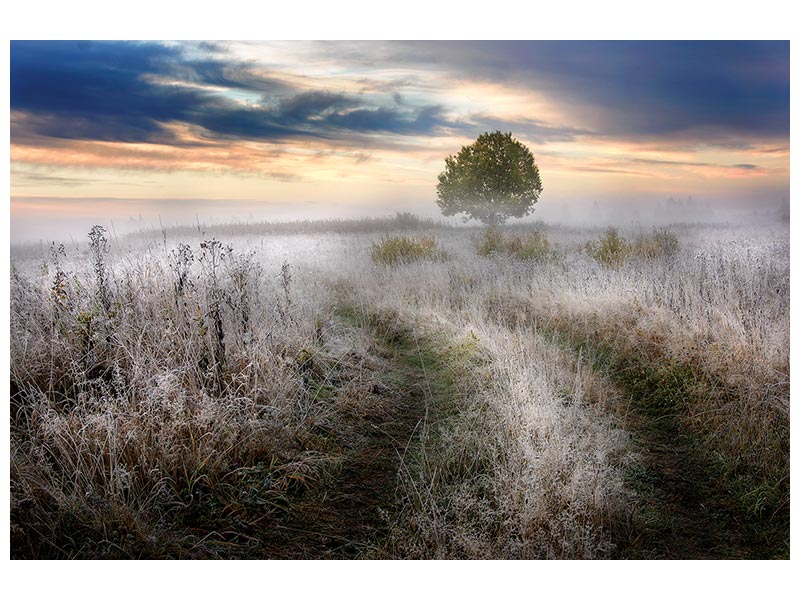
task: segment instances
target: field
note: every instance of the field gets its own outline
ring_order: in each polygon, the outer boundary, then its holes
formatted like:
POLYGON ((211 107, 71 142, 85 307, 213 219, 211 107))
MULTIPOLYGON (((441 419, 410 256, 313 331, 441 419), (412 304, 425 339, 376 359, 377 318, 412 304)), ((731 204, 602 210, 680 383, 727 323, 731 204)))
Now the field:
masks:
POLYGON ((179 228, 117 238, 99 227, 80 243, 18 246, 11 249, 11 556, 26 558, 788 558, 789 549, 789 225, 673 225, 667 228, 581 229, 539 224, 490 229, 451 227, 400 214, 393 219, 179 228))

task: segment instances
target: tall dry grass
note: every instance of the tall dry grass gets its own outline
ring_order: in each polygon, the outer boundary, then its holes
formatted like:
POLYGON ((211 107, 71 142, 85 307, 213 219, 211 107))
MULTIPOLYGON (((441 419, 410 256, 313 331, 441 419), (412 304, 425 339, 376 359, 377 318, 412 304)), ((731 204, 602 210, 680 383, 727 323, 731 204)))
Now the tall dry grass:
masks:
POLYGON ((783 522, 788 515, 789 485, 789 243, 786 229, 731 227, 727 229, 675 228, 680 244, 678 250, 670 236, 670 252, 627 256, 612 269, 581 251, 594 232, 585 231, 583 239, 571 232, 563 244, 551 234, 561 253, 560 261, 532 264, 504 256, 474 257, 467 241, 453 236, 442 243, 453 259, 445 265, 414 265, 387 275, 377 286, 399 304, 449 322, 498 323, 514 331, 532 328, 546 335, 557 333, 577 345, 588 343, 594 347, 615 353, 620 360, 642 361, 669 374, 687 370, 691 375, 680 411, 683 422, 697 434, 708 459, 716 463, 719 477, 729 486, 732 501, 747 517, 763 522, 783 522))
POLYGON ((578 361, 530 332, 514 333, 490 323, 471 323, 458 329, 449 329, 443 341, 441 327, 434 330, 444 348, 443 363, 454 372, 451 413, 427 423, 422 432, 422 449, 404 472, 400 483, 408 511, 402 513, 391 540, 396 555, 417 558, 529 559, 546 558, 594 559, 614 556, 631 533, 628 528, 634 513, 634 497, 624 484, 624 468, 635 460, 627 435, 596 407, 616 392, 597 379, 578 361))
MULTIPOLYGON (((458 374, 447 391, 453 409, 422 423, 419 456, 406 458, 392 543, 397 555, 427 557, 597 557, 615 554, 635 505, 621 474, 634 457, 613 411, 617 390, 569 348, 552 343, 552 333, 654 364, 688 366, 702 385, 686 402, 685 417, 732 484, 740 483, 741 504, 755 519, 781 513, 788 507, 789 245, 786 229, 674 227, 680 247, 667 253, 635 253, 611 270, 583 251, 602 231, 552 228, 544 233, 560 260, 530 262, 501 252, 478 257, 469 234, 456 228, 425 231, 451 256, 447 262, 421 262, 388 268, 371 263, 369 244, 380 241, 381 231, 270 237, 231 230, 220 243, 191 230, 148 239, 106 239, 105 243, 12 251, 11 312, 12 431, 11 436, 12 544, 17 556, 225 556, 247 545, 248 506, 279 510, 291 481, 331 476, 336 458, 313 433, 318 423, 336 424, 349 407, 342 389, 321 393, 319 383, 335 368, 348 368, 346 380, 357 381, 360 368, 333 322, 342 301, 374 313, 391 314, 427 340, 443 366, 458 374), (240 526, 223 528, 211 516, 242 506, 240 526), (202 533, 189 525, 206 520, 202 533)), ((634 241, 637 231, 621 232, 634 241)))
POLYGON ((49 261, 27 274, 15 270, 11 283, 12 477, 12 537, 15 555, 37 557, 213 556, 227 553, 225 543, 241 543, 245 532, 228 531, 229 539, 206 538, 191 527, 219 512, 254 501, 269 510, 279 503, 296 471, 326 457, 307 438, 311 423, 331 420, 333 410, 309 385, 309 373, 338 362, 322 349, 323 304, 297 292, 291 264, 285 263, 264 267, 251 251, 239 251, 212 238, 192 247, 183 243, 170 250, 156 247, 114 256, 103 231, 95 230, 87 254, 68 261, 62 248, 55 248, 49 261), (263 471, 260 481, 251 481, 253 469, 263 471))

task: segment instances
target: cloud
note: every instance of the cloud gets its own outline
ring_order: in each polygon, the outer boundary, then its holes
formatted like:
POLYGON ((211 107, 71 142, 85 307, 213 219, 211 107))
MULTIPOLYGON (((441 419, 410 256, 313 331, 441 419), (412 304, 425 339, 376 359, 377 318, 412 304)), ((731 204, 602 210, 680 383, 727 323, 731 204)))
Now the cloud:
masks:
POLYGON ((628 160, 631 162, 640 164, 674 166, 684 166, 697 167, 710 166, 710 163, 706 162, 688 161, 682 161, 658 159, 632 158, 628 160))
POLYGON ((442 106, 430 105, 405 109, 383 106, 375 108, 361 108, 349 111, 334 113, 328 116, 325 122, 334 128, 339 128, 352 131, 393 133, 410 135, 417 134, 436 134, 439 128, 450 125, 443 116, 442 106))
POLYGON ((84 44, 72 42, 13 42, 11 56, 12 142, 31 142, 36 138, 111 141, 137 143, 180 144, 169 125, 175 123, 187 124, 204 130, 198 138, 256 140, 281 140, 296 138, 346 139, 354 135, 378 133, 435 135, 438 128, 448 125, 440 105, 378 104, 366 97, 326 91, 301 91, 275 77, 256 75, 253 65, 209 58, 201 60, 186 59, 180 47, 151 43, 103 42, 84 44), (263 93, 260 103, 244 103, 212 86, 263 93))
POLYGON ((355 99, 344 94, 325 91, 309 91, 281 100, 277 112, 277 117, 287 122, 301 123, 312 117, 328 114, 357 107, 360 103, 355 99))
POLYGON ((84 185, 88 183, 95 183, 101 180, 82 177, 64 177, 42 173, 28 172, 12 168, 11 175, 14 179, 15 186, 23 187, 34 186, 44 183, 62 187, 71 187, 84 185))
POLYGON ((583 165, 572 165, 570 171, 602 173, 607 173, 645 177, 653 180, 658 178, 675 181, 684 180, 688 178, 700 178, 719 181, 724 180, 728 181, 766 177, 776 172, 775 170, 751 164, 727 164, 708 162, 688 162, 632 159, 628 161, 595 161, 595 164, 583 165), (663 169, 675 166, 681 170, 677 173, 671 169, 663 169))
POLYGON ((356 42, 295 43, 280 50, 256 45, 246 60, 235 56, 236 43, 74 42, 11 42, 11 109, 12 159, 21 163, 140 169, 250 172, 285 180, 318 151, 332 152, 329 167, 341 157, 357 165, 376 155, 373 165, 390 164, 402 155, 429 162, 432 151, 443 156, 485 131, 509 131, 546 157, 545 145, 585 141, 584 154, 610 145, 681 157, 687 161, 632 158, 623 162, 577 165, 574 159, 559 161, 564 170, 641 174, 645 166, 682 167, 686 171, 742 178, 775 171, 772 156, 788 155, 788 44, 783 42, 356 42), (738 164, 716 164, 714 155, 703 154, 709 147, 748 152, 727 160, 738 164), (300 76, 297 65, 310 65, 300 76), (545 117, 536 112, 554 107, 545 117))
MULTIPOLYGON (((649 41, 572 41, 488 42, 406 42, 349 44, 337 49, 338 53, 355 61, 357 53, 368 54, 374 64, 426 66, 450 73, 451 78, 490 81, 528 89, 544 95, 564 109, 584 127, 605 135, 629 137, 670 136, 712 141, 740 137, 789 137, 789 43, 780 41, 687 41, 671 42, 649 41)), ((321 47, 330 52, 332 42, 321 47)))
POLYGON ((544 144, 552 142, 569 142, 581 137, 589 137, 597 135, 590 130, 566 126, 559 126, 551 125, 539 120, 527 118, 505 119, 500 119, 487 114, 476 114, 451 125, 470 137, 476 137, 486 131, 512 131, 516 137, 522 137, 535 144, 544 144))
MULTIPOLYGON (((146 80, 145 74, 168 75, 175 64, 179 64, 180 52, 175 48, 157 44, 143 44, 112 42, 17 42, 11 42, 10 101, 12 111, 20 111, 30 116, 22 133, 55 138, 133 142, 168 141, 168 132, 163 125, 168 122, 185 119, 192 109, 209 101, 209 94, 186 87, 158 85, 146 80)), ((12 142, 18 132, 12 128, 12 142)))
POLYGON ((717 169, 727 169, 750 171, 762 170, 758 165, 746 163, 732 164, 724 164, 708 162, 690 161, 683 161, 656 159, 632 158, 627 161, 630 163, 650 165, 665 166, 712 168, 717 169))
POLYGON ((637 177, 650 176, 646 173, 624 169, 610 167, 588 166, 579 165, 571 167, 571 171, 592 173, 615 174, 619 174, 637 176, 637 177))

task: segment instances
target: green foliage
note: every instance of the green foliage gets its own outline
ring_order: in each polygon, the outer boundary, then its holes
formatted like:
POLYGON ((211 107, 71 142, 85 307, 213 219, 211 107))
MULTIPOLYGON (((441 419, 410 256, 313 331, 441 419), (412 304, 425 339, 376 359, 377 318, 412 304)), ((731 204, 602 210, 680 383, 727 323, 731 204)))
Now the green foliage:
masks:
POLYGON ((446 169, 438 176, 437 203, 445 217, 463 213, 465 220, 474 219, 490 225, 503 223, 510 217, 519 218, 531 213, 542 191, 542 185, 538 168, 529 149, 507 133, 498 132, 481 134, 473 144, 463 147, 458 154, 445 159, 446 169))
POLYGON ((507 254, 519 260, 538 261, 546 260, 552 257, 553 253, 546 235, 539 231, 531 231, 521 234, 504 234, 495 227, 490 226, 483 231, 477 242, 477 253, 481 256, 487 256, 497 253, 507 254))
POLYGON ((437 261, 446 259, 447 255, 439 246, 434 237, 430 236, 411 237, 407 236, 392 236, 383 238, 379 243, 373 243, 371 247, 371 258, 377 264, 394 265, 413 262, 421 260, 430 260, 437 261))
POLYGON ((624 237, 620 235, 616 228, 609 227, 602 238, 595 242, 589 242, 586 246, 587 253, 600 263, 605 266, 613 268, 617 268, 622 265, 629 256, 631 252, 631 247, 624 237))

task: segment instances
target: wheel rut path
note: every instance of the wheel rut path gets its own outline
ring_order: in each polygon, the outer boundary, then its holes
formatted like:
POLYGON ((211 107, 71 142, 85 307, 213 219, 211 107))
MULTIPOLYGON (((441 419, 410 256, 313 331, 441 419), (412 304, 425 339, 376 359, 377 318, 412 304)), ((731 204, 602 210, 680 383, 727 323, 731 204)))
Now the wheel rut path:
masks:
POLYGON ((624 422, 640 457, 638 465, 628 471, 627 482, 639 497, 633 534, 627 545, 620 545, 619 552, 621 558, 648 559, 755 559, 774 558, 775 548, 736 508, 736 500, 731 491, 724 488, 714 467, 704 455, 698 438, 682 420, 679 405, 689 392, 685 388, 665 389, 659 377, 652 377, 639 359, 619 357, 610 365, 605 365, 596 372, 612 381, 629 401, 624 422))
MULTIPOLYGON (((395 558, 390 549, 391 530, 404 504, 399 485, 399 472, 411 462, 403 460, 419 451, 422 429, 447 412, 453 385, 447 369, 428 344, 421 341, 412 329, 350 314, 341 317, 341 326, 365 328, 374 339, 376 351, 386 360, 378 379, 389 384, 372 391, 375 409, 344 424, 350 430, 352 442, 344 445, 339 464, 326 478, 293 497, 285 513, 266 524, 259 553, 266 558, 309 559, 395 558)), ((735 510, 731 494, 722 488, 711 465, 704 459, 694 435, 683 425, 677 407, 664 402, 657 384, 639 376, 641 364, 622 361, 592 365, 597 374, 611 381, 631 401, 623 421, 640 459, 628 470, 626 483, 636 492, 637 504, 632 523, 609 524, 618 545, 613 557, 627 559, 741 559, 774 558, 775 548, 735 510)))
MULTIPOLYGON (((372 410, 349 423, 355 441, 345 450, 338 467, 324 482, 315 483, 312 489, 294 499, 284 517, 271 523, 269 534, 262 548, 267 556, 289 559, 312 559, 395 558, 386 547, 390 531, 402 501, 398 494, 399 470, 404 467, 404 459, 418 450, 420 435, 430 404, 437 401, 430 391, 442 388, 429 385, 429 377, 439 377, 436 373, 425 369, 413 332, 407 329, 388 332, 373 325, 363 325, 374 338, 377 350, 386 361, 388 368, 379 377, 390 384, 373 391, 372 410)), ((354 318, 350 314, 341 320, 342 326, 353 327, 354 318)))

